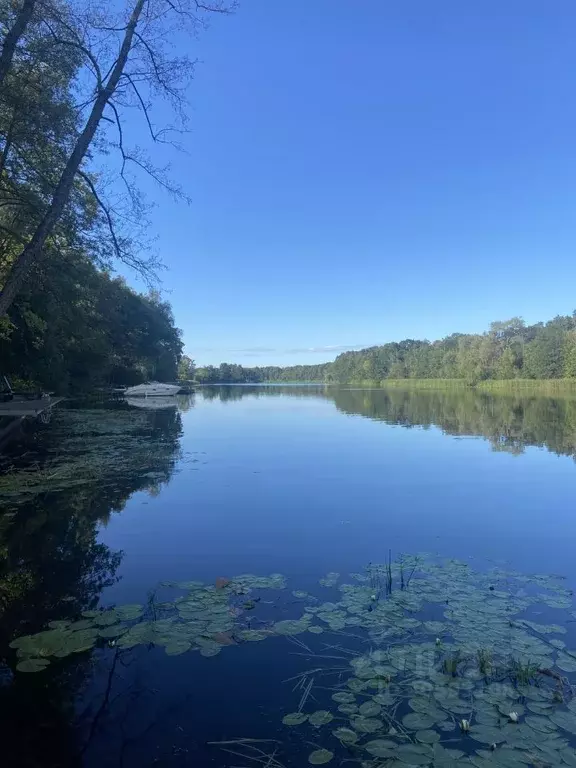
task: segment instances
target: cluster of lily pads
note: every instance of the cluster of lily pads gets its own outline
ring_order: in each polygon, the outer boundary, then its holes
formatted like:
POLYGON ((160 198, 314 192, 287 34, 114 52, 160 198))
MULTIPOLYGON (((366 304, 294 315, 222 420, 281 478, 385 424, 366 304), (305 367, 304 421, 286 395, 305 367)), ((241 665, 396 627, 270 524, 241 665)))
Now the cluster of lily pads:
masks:
MULTIPOLYGON (((16 649, 19 660, 16 669, 21 672, 36 672, 46 668, 52 659, 58 659, 92 649, 99 643, 106 643, 121 649, 129 649, 139 645, 151 645, 164 647, 166 654, 175 656, 195 649, 204 657, 216 656, 224 646, 265 639, 272 633, 252 628, 245 617, 257 604, 249 598, 255 589, 283 589, 285 585, 284 577, 278 573, 267 577, 245 574, 232 579, 221 579, 217 585, 206 585, 199 581, 181 582, 164 582, 159 586, 186 592, 172 601, 158 602, 152 599, 148 605, 126 605, 100 611, 92 610, 83 612, 82 618, 76 621, 57 620, 50 623, 46 631, 13 639, 9 647, 16 649)), ((282 625, 277 632, 282 633, 282 625)))
MULTIPOLYGON (((100 641, 124 650, 143 644, 163 646, 169 656, 195 651, 206 657, 216 655, 225 646, 283 636, 305 656, 315 660, 312 668, 296 676, 296 710, 281 717, 289 740, 315 747, 308 754, 309 764, 320 765, 336 759, 359 762, 363 768, 399 768, 432 765, 436 768, 516 768, 558 766, 576 767, 576 700, 571 675, 576 672, 576 653, 567 647, 568 630, 576 617, 572 595, 559 578, 494 569, 476 572, 465 563, 418 556, 371 566, 340 584, 340 574, 332 572, 320 580, 321 594, 330 589, 330 601, 300 589, 292 592, 295 616, 251 619, 259 602, 255 590, 283 590, 287 584, 281 574, 264 577, 245 575, 207 585, 198 582, 166 583, 161 586, 185 592, 171 601, 85 612, 77 622, 53 621, 45 632, 16 639, 12 644, 19 656, 18 671, 39 672, 55 659, 91 649, 100 641)), ((283 768, 276 751, 269 758, 249 740, 238 740, 248 759, 257 759, 272 768, 283 768)), ((267 601, 273 613, 278 601, 267 601)))
POLYGON ((308 615, 321 622, 322 630, 346 637, 357 631, 366 650, 330 645, 330 659, 341 648, 341 662, 303 673, 297 687, 303 693, 297 711, 284 715, 283 725, 308 729, 301 739, 316 747, 308 756, 309 764, 318 765, 339 758, 360 762, 363 768, 432 765, 438 768, 458 768, 472 765, 476 768, 545 768, 549 766, 576 766, 576 701, 569 673, 576 672, 576 653, 567 649, 563 638, 576 615, 572 609, 572 594, 556 577, 530 576, 496 569, 486 572, 473 571, 467 564, 455 561, 441 563, 419 559, 392 565, 397 586, 400 568, 411 570, 409 585, 383 594, 391 564, 369 567, 366 573, 353 574, 354 582, 340 585, 340 600, 307 606, 298 622, 302 631, 308 615), (543 609, 562 617, 554 624, 538 622, 543 609), (308 711, 310 701, 329 695, 322 710, 308 711))

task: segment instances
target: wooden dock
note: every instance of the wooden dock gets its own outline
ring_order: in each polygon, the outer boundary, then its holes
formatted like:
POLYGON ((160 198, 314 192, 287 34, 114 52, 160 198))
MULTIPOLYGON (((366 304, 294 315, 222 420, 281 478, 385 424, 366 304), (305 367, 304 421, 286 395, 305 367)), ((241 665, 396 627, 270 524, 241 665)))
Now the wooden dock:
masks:
POLYGON ((34 419, 43 419, 47 420, 49 410, 65 398, 59 397, 55 398, 47 397, 31 399, 16 398, 5 402, 0 402, 0 446, 4 445, 10 437, 14 436, 25 420, 29 418, 34 419))
POLYGON ((48 398, 40 398, 29 400, 16 399, 5 402, 0 402, 0 416, 26 417, 31 416, 37 416, 58 403, 64 399, 62 397, 54 398, 46 397, 48 398))

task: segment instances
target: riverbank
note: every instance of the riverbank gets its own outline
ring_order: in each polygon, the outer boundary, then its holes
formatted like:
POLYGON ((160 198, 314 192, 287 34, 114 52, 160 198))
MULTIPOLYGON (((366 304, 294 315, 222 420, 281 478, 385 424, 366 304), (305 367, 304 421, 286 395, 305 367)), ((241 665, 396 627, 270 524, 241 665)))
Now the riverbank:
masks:
POLYGON ((404 389, 433 390, 459 390, 466 389, 497 394, 556 395, 576 395, 576 379, 538 379, 487 380, 474 383, 464 379, 387 379, 380 381, 370 381, 354 382, 353 386, 404 389))

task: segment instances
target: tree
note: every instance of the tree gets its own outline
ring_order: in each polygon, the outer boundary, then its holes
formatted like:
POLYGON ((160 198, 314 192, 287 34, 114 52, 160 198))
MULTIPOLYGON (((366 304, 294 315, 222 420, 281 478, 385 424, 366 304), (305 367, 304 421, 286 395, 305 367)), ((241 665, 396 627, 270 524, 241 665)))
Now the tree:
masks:
POLYGON ((31 268, 42 256, 46 244, 65 210, 78 177, 87 185, 107 224, 116 255, 147 273, 152 265, 133 255, 130 249, 130 239, 118 233, 118 212, 101 196, 86 164, 95 139, 106 141, 106 136, 101 132, 103 121, 115 126, 117 135, 113 142, 120 154, 120 176, 126 185, 129 199, 136 208, 140 207, 139 197, 127 170, 129 164, 151 175, 160 185, 174 194, 183 196, 181 191, 170 184, 162 172, 155 168, 141 152, 129 149, 125 144, 122 122, 122 111, 133 106, 143 114, 151 140, 156 143, 169 143, 170 127, 160 130, 153 126, 149 108, 152 94, 168 99, 180 117, 184 117, 182 84, 188 80, 193 70, 193 63, 188 57, 172 58, 167 53, 171 38, 177 29, 181 33, 186 26, 193 33, 205 22, 203 15, 207 12, 226 13, 229 9, 219 2, 209 5, 193 0, 131 0, 122 19, 116 20, 89 9, 70 23, 60 17, 53 25, 49 19, 45 22, 55 47, 75 50, 81 57, 83 69, 76 81, 79 86, 90 73, 95 84, 88 89, 83 106, 89 111, 60 172, 50 198, 35 229, 16 254, 0 295, 0 316, 5 315, 24 283, 31 268), (117 48, 111 41, 116 38, 117 48))
MULTIPOLYGON (((29 23, 35 10, 36 0, 23 0, 21 7, 16 9, 16 14, 11 13, 11 18, 6 20, 7 24, 7 30, 4 39, 0 56, 0 89, 3 85, 12 63, 17 46, 29 23)), ((9 8, 13 12, 13 5, 9 8)))
POLYGON ((175 327, 170 307, 156 295, 141 295, 128 288, 124 281, 97 270, 90 259, 60 252, 37 266, 35 279, 26 284, 10 309, 10 321, 0 335, 0 355, 3 370, 19 387, 28 382, 43 388, 62 392, 87 389, 110 383, 131 385, 150 379, 175 380, 182 345, 180 333, 175 327))
POLYGON ((524 374, 527 378, 544 379, 561 377, 564 370, 565 332, 558 325, 548 324, 547 326, 539 330, 535 338, 525 347, 524 362, 524 374))
POLYGON ((178 380, 189 381, 194 379, 195 367, 195 363, 193 359, 186 355, 182 355, 182 356, 178 364, 178 380))
POLYGON ((576 331, 572 330, 567 333, 565 338, 564 357, 564 366, 563 375, 567 378, 576 378, 576 331))

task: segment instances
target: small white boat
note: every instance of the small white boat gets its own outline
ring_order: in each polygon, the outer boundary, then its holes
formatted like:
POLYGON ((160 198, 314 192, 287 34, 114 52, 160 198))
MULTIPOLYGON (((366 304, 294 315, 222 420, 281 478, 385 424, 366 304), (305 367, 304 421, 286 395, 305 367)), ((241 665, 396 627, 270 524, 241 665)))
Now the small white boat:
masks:
POLYGON ((147 397, 174 396, 180 391, 180 385, 169 384, 158 382, 151 382, 127 388, 124 392, 125 397, 147 397))

